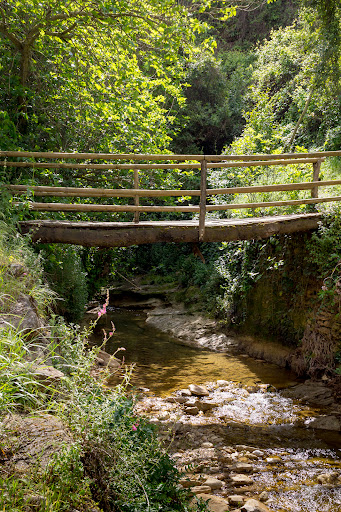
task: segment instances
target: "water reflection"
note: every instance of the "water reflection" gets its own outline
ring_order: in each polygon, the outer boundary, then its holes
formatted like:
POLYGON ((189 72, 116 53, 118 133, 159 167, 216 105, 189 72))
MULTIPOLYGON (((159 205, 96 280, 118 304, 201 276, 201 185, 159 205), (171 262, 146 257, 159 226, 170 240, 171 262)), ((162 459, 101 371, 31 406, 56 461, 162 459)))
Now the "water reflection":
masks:
POLYGON ((101 344, 103 336, 102 329, 111 330, 111 321, 115 324, 116 332, 107 344, 106 349, 109 353, 114 353, 118 347, 125 347, 124 357, 127 364, 135 363, 136 365, 132 380, 133 385, 146 387, 159 396, 164 396, 176 390, 187 386, 191 383, 201 383, 222 379, 251 385, 260 381, 268 383, 278 388, 285 387, 296 379, 293 373, 282 369, 278 371, 278 366, 253 360, 253 359, 205 350, 200 350, 182 345, 174 338, 145 323, 145 315, 140 312, 115 309, 100 319, 93 341, 101 344))

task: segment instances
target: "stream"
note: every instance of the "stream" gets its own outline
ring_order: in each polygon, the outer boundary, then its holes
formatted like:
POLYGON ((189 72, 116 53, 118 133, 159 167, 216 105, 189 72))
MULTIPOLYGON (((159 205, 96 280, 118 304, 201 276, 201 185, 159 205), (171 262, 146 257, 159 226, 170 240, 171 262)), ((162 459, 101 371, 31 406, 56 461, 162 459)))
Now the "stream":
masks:
POLYGON ((325 409, 307 404, 302 400, 290 397, 290 390, 300 382, 295 374, 277 366, 248 356, 202 350, 182 345, 176 339, 145 323, 146 315, 142 312, 109 307, 104 323, 100 323, 95 342, 102 343, 101 328, 111 330, 111 321, 116 327, 115 335, 107 342, 105 350, 113 354, 120 347, 126 349, 116 355, 121 358, 123 354, 126 363, 135 365, 130 385, 144 391, 137 405, 138 412, 148 415, 151 421, 159 425, 161 434, 178 467, 191 479, 203 488, 210 478, 220 483, 211 489, 212 498, 225 499, 230 503, 229 510, 239 510, 240 504, 229 499, 237 494, 244 502, 249 498, 261 499, 268 510, 282 512, 341 512, 341 437, 339 431, 309 428, 309 423, 319 416, 333 413, 333 405, 325 409), (207 396, 190 395, 186 390, 190 384, 206 385, 207 396))

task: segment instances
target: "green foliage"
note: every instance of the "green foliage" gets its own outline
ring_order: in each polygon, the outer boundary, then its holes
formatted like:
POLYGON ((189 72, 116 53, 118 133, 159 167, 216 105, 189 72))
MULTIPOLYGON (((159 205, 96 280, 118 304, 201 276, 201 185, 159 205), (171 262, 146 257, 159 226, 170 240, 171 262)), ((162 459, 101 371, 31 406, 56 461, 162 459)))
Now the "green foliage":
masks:
POLYGON ((88 297, 87 280, 87 276, 82 264, 81 255, 81 250, 78 246, 64 245, 47 245, 41 251, 41 255, 43 259, 46 276, 52 288, 60 298, 58 302, 58 309, 61 314, 71 321, 79 321, 83 316, 88 297))
POLYGON ((234 151, 237 143, 246 152, 279 152, 287 147, 296 124, 306 105, 308 109, 301 121, 295 142, 299 146, 323 146, 328 140, 328 147, 334 145, 333 135, 337 136, 340 123, 339 114, 339 95, 335 89, 335 80, 330 70, 322 73, 320 67, 323 60, 321 53, 321 34, 316 22, 316 16, 310 11, 302 11, 297 21, 291 26, 272 31, 269 38, 257 47, 250 98, 253 108, 246 116, 246 124, 243 136, 232 147, 234 151))
POLYGON ((336 205, 324 218, 317 232, 313 234, 312 238, 308 246, 311 261, 317 266, 319 277, 324 280, 324 284, 322 292, 322 296, 328 293, 331 297, 338 298, 335 288, 340 278, 341 274, 341 208, 336 205))
POLYGON ((30 296, 37 310, 42 317, 46 316, 47 309, 53 300, 54 296, 53 292, 46 286, 42 279, 43 275, 42 264, 41 258, 35 254, 28 244, 26 239, 19 235, 15 228, 0 221, 0 305, 3 312, 9 312, 12 306, 22 293, 23 294, 30 296))
MULTIPOLYGON (((5 2, 2 7, 3 16, 0 25, 0 35, 3 45, 3 52, 0 58, 0 107, 8 118, 10 126, 20 132, 22 146, 28 149, 100 150, 118 152, 160 152, 169 144, 171 127, 174 117, 172 103, 183 104, 181 88, 184 81, 184 66, 196 55, 198 48, 194 40, 197 34, 202 34, 199 52, 211 47, 212 41, 205 33, 209 27, 197 18, 197 14, 213 8, 220 17, 231 11, 231 7, 217 1, 192 3, 186 6, 173 0, 167 0, 161 3, 155 0, 127 0, 98 2, 73 0, 66 5, 62 0, 39 2, 31 0, 26 2, 5 2)), ((8 149, 14 142, 5 138, 1 149, 8 149)))
POLYGON ((242 116, 245 101, 244 96, 249 83, 250 75, 250 64, 254 57, 237 51, 232 51, 220 54, 215 59, 211 54, 202 55, 194 63, 190 64, 187 77, 188 87, 185 91, 186 101, 186 106, 177 118, 179 130, 174 139, 172 146, 176 152, 182 152, 192 154, 198 153, 213 154, 220 153, 223 146, 232 141, 234 137, 240 134, 244 123, 242 116))

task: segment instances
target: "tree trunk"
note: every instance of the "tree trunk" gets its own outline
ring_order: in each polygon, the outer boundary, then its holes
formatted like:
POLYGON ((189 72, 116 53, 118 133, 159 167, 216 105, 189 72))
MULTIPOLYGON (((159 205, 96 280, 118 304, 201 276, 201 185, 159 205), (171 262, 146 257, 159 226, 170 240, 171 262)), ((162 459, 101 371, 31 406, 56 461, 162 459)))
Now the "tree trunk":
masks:
POLYGON ((287 147, 289 151, 290 151, 294 142, 297 132, 302 121, 308 109, 313 93, 313 89, 310 90, 310 91, 303 110, 296 124, 287 147))
POLYGON ((21 90, 18 97, 18 129, 21 134, 26 134, 28 129, 27 108, 27 94, 26 96, 27 83, 29 75, 31 52, 31 46, 28 42, 23 42, 21 49, 20 74, 20 80, 21 90))

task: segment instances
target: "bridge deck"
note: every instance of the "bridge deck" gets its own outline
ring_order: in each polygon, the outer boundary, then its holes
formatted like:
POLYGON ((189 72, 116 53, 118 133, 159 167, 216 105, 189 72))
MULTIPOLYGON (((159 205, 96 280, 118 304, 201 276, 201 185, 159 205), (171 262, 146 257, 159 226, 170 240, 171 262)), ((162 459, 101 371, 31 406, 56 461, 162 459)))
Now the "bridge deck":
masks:
MULTIPOLYGON (((22 233, 31 232, 33 241, 44 243, 66 243, 86 246, 107 247, 115 247, 154 243, 159 242, 191 242, 195 243, 199 241, 199 231, 198 220, 178 221, 152 221, 136 223, 130 222, 75 222, 48 220, 21 221, 20 228, 22 233)), ((214 242, 257 239, 267 238, 276 234, 288 234, 303 231, 308 231, 316 229, 321 218, 321 214, 317 213, 291 215, 235 219, 206 219, 204 242, 214 242)))

